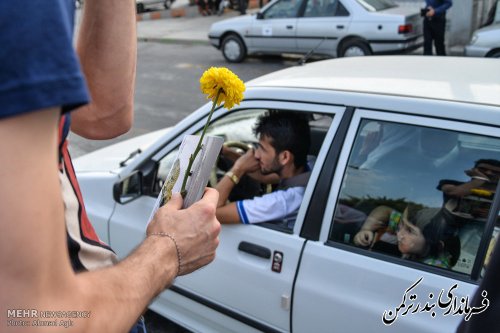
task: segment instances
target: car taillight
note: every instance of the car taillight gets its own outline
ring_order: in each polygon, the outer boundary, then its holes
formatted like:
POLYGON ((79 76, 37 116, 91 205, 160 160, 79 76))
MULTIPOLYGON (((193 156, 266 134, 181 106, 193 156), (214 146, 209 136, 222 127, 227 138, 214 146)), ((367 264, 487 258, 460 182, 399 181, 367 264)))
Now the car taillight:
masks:
POLYGON ((398 28, 398 33, 401 34, 408 33, 412 32, 413 29, 412 24, 406 24, 404 25, 399 25, 398 28))

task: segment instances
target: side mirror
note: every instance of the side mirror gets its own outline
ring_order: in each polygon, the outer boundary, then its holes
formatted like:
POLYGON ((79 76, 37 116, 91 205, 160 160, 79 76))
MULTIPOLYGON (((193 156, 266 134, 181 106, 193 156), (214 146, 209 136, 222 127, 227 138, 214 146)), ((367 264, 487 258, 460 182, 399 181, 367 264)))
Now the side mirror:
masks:
POLYGON ((116 201, 121 204, 125 204, 134 200, 142 195, 142 174, 138 169, 130 175, 121 181, 116 183, 113 188, 113 196, 116 201))
POLYGON ((264 19, 264 16, 262 12, 258 12, 256 16, 257 19, 259 20, 264 19))

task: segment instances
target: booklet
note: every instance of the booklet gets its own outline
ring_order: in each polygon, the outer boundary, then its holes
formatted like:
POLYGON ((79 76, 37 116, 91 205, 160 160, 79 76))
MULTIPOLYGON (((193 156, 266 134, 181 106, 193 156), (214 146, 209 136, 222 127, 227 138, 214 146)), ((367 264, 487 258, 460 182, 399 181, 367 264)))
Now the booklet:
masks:
MULTIPOLYGON (((187 178, 186 189, 187 192, 183 202, 183 208, 187 208, 201 198, 222 147, 224 140, 222 137, 210 136, 205 136, 202 143, 202 147, 192 165, 191 170, 191 176, 187 178)), ((186 135, 181 144, 176 158, 163 185, 149 219, 150 222, 158 209, 170 200, 172 193, 180 193, 184 177, 189 161, 190 156, 194 153, 200 137, 195 135, 186 135)))

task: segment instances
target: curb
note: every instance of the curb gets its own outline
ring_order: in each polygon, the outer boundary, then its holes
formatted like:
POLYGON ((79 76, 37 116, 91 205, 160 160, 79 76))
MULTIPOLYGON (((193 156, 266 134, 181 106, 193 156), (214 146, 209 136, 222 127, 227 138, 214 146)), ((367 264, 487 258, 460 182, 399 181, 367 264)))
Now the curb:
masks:
POLYGON ((151 42, 167 44, 171 44, 192 45, 203 45, 208 46, 213 45, 208 40, 186 39, 167 37, 138 37, 137 40, 139 42, 151 42))
POLYGON ((136 14, 136 21, 144 21, 149 20, 164 19, 172 17, 172 18, 185 17, 194 17, 199 16, 198 11, 196 6, 186 5, 188 6, 183 6, 169 9, 165 10, 146 12, 138 14, 136 14))
MULTIPOLYGON (((186 17, 201 17, 198 11, 198 7, 195 5, 187 5, 179 7, 173 8, 165 10, 147 12, 136 14, 136 21, 140 21, 162 19, 171 18, 186 17)), ((248 0, 248 9, 259 9, 259 0, 248 0)))

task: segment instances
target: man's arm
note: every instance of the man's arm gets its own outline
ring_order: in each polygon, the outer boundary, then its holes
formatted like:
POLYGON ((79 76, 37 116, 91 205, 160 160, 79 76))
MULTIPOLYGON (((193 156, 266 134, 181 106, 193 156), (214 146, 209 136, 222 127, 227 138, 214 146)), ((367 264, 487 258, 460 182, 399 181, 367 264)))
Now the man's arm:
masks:
POLYGON ((357 246, 369 246, 373 243, 374 239, 374 233, 379 229, 387 225, 393 208, 386 206, 378 206, 370 213, 363 224, 361 228, 356 234, 353 240, 357 246))
MULTIPOLYGON (((67 332, 123 332, 129 329, 154 296, 171 284, 177 274, 186 274, 212 261, 215 255, 220 227, 215 217, 215 209, 218 197, 217 192, 212 189, 207 190, 203 198, 186 210, 179 210, 183 200, 177 195, 165 206, 161 207, 148 228, 148 233, 168 233, 175 238, 175 242, 167 237, 149 236, 131 256, 115 266, 97 271, 75 274, 68 259, 63 206, 57 163, 57 157, 59 110, 54 108, 0 120, 0 154, 9 157, 9 163, 0 163, 0 175, 2 183, 0 191, 0 282, 0 322, 6 323, 7 309, 35 309, 39 311, 90 311, 90 318, 77 318, 67 332), (181 255, 179 263, 177 247, 181 255)), ((15 327, 16 332, 31 331, 31 327, 15 327)))
MULTIPOLYGON (((236 184, 235 181, 226 174, 225 176, 221 178, 216 187, 216 189, 219 193, 219 197, 217 205, 216 215, 221 224, 236 224, 241 222, 237 209, 236 203, 226 203, 232 190, 236 184)), ((237 180, 241 179, 246 174, 257 171, 260 163, 255 159, 253 149, 251 149, 237 159, 230 171, 237 180)))
POLYGON ((72 113, 72 131, 79 135, 89 139, 110 139, 127 132, 131 128, 133 120, 133 104, 137 50, 135 1, 131 0, 86 0, 83 9, 83 17, 79 31, 77 46, 77 51, 90 91, 92 102, 72 113))
MULTIPOLYGON (((259 162, 255 158, 253 149, 250 149, 244 154, 239 157, 235 162, 233 166, 230 171, 234 175, 238 181, 245 175, 257 171, 259 168, 259 162)), ((219 182, 216 187, 219 193, 219 199, 217 207, 221 207, 225 205, 227 201, 232 190, 236 184, 230 177, 224 176, 219 182)))
POLYGON ((217 208, 216 213, 217 218, 220 222, 222 224, 240 224, 241 220, 239 216, 235 201, 224 206, 217 208))

